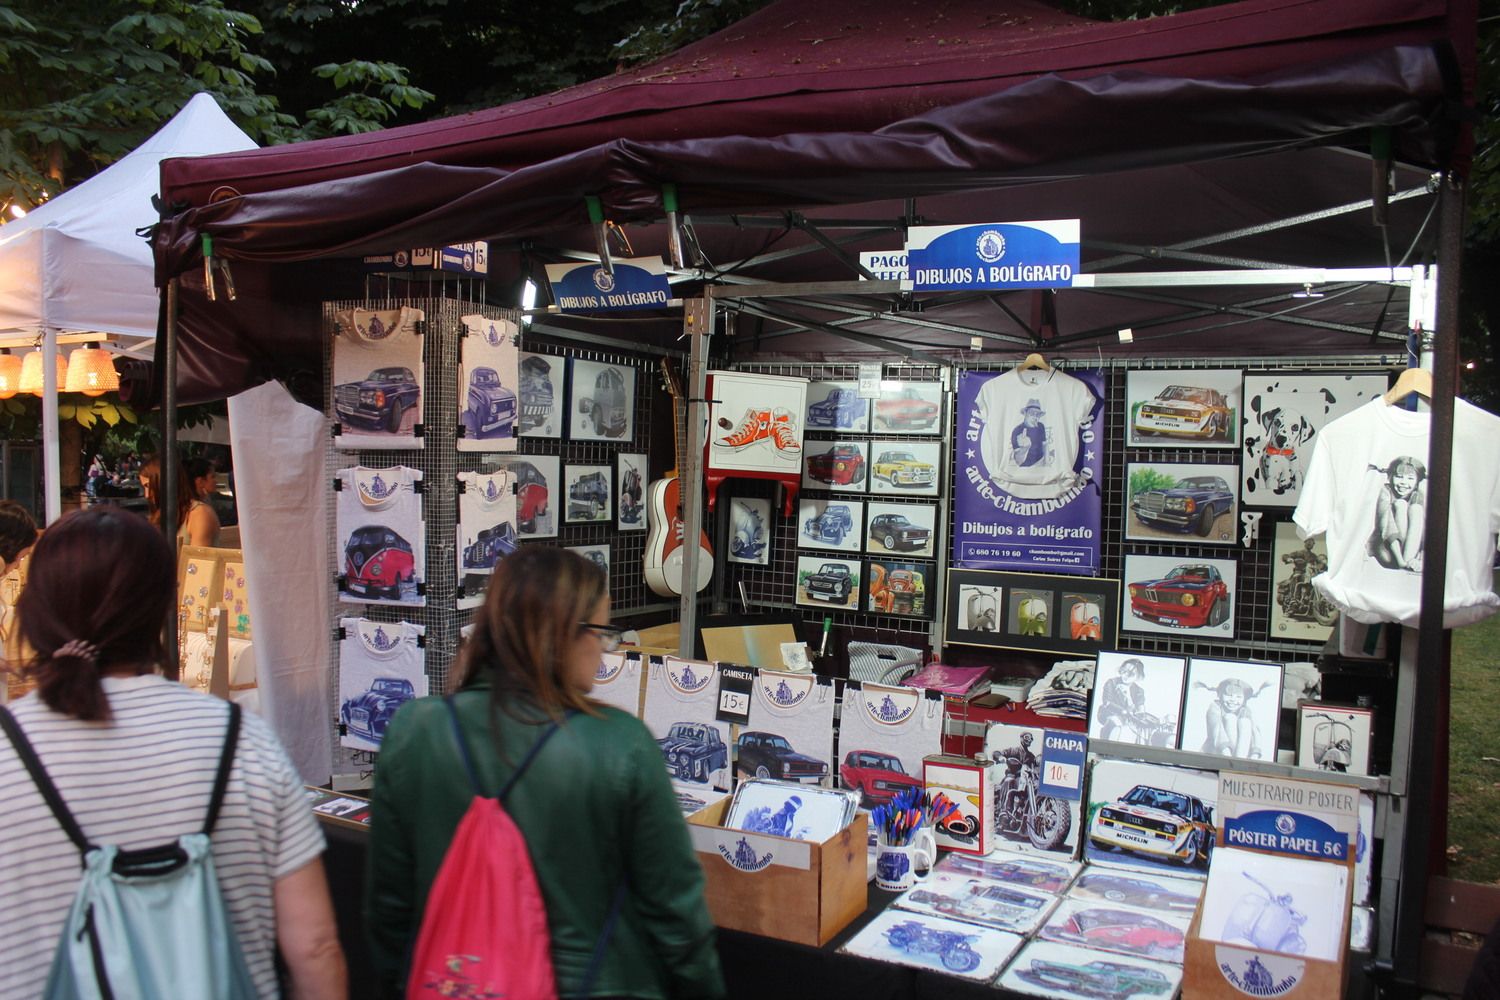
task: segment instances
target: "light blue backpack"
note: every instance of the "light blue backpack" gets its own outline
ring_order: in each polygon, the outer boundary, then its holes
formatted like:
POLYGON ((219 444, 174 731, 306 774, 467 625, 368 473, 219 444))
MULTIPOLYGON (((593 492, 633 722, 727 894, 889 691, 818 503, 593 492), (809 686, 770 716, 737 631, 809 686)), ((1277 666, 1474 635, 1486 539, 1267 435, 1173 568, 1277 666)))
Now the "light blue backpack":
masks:
POLYGON ((231 702, 228 727, 203 830, 156 847, 131 850, 91 843, 78 825, 13 716, 0 706, 0 724, 61 826, 82 854, 83 872, 58 945, 43 996, 44 1000, 156 1000, 167 997, 190 997, 208 1000, 252 1000, 257 996, 220 890, 209 841, 221 808, 238 739, 241 718, 239 706, 231 702))

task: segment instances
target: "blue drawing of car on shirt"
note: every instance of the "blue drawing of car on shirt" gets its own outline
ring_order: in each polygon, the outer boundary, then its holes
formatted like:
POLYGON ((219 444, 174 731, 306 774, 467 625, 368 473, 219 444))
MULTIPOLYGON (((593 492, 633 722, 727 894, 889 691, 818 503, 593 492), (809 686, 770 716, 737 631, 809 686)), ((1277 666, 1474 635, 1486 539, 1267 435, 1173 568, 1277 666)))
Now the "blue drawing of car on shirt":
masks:
POLYGON ((401 705, 415 697, 415 691, 411 682, 403 678, 377 678, 368 689, 343 702, 340 712, 342 722, 349 733, 376 743, 381 742, 390 720, 401 705))

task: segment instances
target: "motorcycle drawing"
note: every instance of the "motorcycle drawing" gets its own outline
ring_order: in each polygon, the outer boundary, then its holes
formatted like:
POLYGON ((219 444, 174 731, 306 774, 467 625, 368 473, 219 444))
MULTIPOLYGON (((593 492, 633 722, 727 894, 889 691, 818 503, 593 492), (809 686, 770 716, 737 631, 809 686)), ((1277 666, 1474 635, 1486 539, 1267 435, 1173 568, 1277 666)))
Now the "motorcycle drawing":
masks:
POLYGON ((1014 839, 1024 837, 1039 850, 1054 851, 1062 847, 1071 829, 1071 815, 1065 801, 1039 794, 1039 764, 1034 757, 1023 762, 1022 757, 1007 754, 1005 758, 1007 774, 1000 784, 995 803, 995 823, 997 832, 1014 839))
POLYGON ((888 928, 886 932, 890 946, 912 954, 931 953, 938 955, 944 967, 954 972, 965 973, 977 968, 981 957, 970 947, 968 935, 935 929, 924 925, 917 921, 908 920, 888 928))
POLYGON ((1294 620, 1315 622, 1320 625, 1329 626, 1336 622, 1339 610, 1320 592, 1316 589, 1305 575, 1296 573, 1277 585, 1277 601, 1284 615, 1294 620))
POLYGON ((1177 725, 1175 719, 1169 716, 1163 719, 1149 712, 1139 711, 1122 715, 1113 723, 1114 729, 1105 738, 1142 745, 1161 747, 1171 747, 1175 745, 1177 725))
POLYGON ((1293 897, 1290 893, 1278 895, 1248 872, 1242 874, 1259 888, 1260 893, 1247 892, 1230 912, 1225 924, 1222 940, 1244 940, 1261 949, 1290 954, 1303 954, 1308 946, 1300 932, 1300 927, 1307 922, 1307 915, 1292 908, 1293 897))

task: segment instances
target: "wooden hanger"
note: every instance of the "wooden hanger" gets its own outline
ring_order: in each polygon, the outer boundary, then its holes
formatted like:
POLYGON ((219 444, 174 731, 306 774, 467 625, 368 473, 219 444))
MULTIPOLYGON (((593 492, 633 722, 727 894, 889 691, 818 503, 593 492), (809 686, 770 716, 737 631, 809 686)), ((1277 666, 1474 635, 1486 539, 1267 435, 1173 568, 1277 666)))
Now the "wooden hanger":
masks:
POLYGON ((1017 370, 1021 371, 1030 370, 1052 371, 1052 367, 1040 353, 1031 353, 1022 361, 1017 370))
POLYGON ((1383 399, 1387 405, 1392 405, 1415 393, 1419 394, 1430 402, 1432 398, 1433 390, 1432 374, 1428 370, 1416 367, 1409 367, 1402 371, 1395 384, 1384 394, 1383 399))

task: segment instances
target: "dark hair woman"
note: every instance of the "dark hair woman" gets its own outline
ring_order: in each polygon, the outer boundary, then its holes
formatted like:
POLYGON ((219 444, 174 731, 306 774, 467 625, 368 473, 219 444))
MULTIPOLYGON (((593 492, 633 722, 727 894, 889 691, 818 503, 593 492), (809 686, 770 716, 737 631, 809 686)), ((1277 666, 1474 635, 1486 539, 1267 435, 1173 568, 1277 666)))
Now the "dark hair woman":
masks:
MULTIPOLYGON (((178 543, 199 546, 212 546, 217 543, 220 527, 219 520, 212 507, 197 497, 193 481, 189 477, 186 464, 179 463, 176 468, 177 485, 175 502, 177 510, 175 520, 178 543)), ((144 495, 148 502, 150 523, 162 525, 161 459, 153 456, 140 468, 139 477, 144 495)))
MULTIPOLYGON (((699 868, 657 745, 638 718, 588 699, 603 653, 617 648, 620 631, 609 625, 605 574, 593 563, 563 549, 528 545, 498 564, 457 671, 453 706, 485 794, 494 795, 551 722, 561 723, 505 799, 505 808, 525 837, 545 903, 559 994, 577 995, 620 886, 625 890, 618 923, 605 942, 590 996, 723 996, 724 990, 699 868)), ((446 705, 435 697, 412 700, 400 709, 385 732, 374 792, 365 914, 376 972, 386 996, 400 996, 409 971, 405 968, 437 870, 473 794, 446 705)))
MULTIPOLYGON (((228 704, 164 679, 157 671, 163 661, 162 625, 176 594, 172 552, 162 534, 136 515, 104 506, 69 515, 50 527, 35 545, 19 605, 20 627, 36 654, 28 669, 37 689, 11 706, 12 714, 90 841, 131 851, 201 830, 227 726, 228 704)), ((300 778, 267 724, 245 713, 223 804, 210 842, 221 891, 257 993, 265 998, 279 995, 274 957, 279 944, 299 997, 334 998, 345 993, 345 971, 322 864, 323 838, 309 810, 300 778)), ((0 868, 6 903, 0 910, 0 997, 40 996, 80 874, 78 851, 53 816, 7 739, 0 738, 0 791, 8 832, 0 868)))
POLYGON ((13 500, 0 500, 0 705, 7 700, 11 683, 16 680, 18 672, 32 654, 21 636, 16 608, 25 584, 30 552, 39 534, 34 518, 24 506, 13 500))

